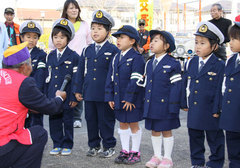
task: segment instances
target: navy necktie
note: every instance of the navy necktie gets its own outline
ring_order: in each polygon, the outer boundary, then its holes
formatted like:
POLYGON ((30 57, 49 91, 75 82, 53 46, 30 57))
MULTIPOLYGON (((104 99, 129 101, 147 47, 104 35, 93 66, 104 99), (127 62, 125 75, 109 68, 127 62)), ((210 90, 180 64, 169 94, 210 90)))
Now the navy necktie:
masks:
POLYGON ((61 53, 58 53, 57 60, 58 61, 59 61, 61 57, 61 53))
POLYGON ((157 65, 158 61, 156 58, 153 62, 153 66, 152 64, 153 68, 153 72, 154 71, 157 65))
POLYGON ((100 45, 96 45, 96 55, 98 53, 101 47, 100 45))
POLYGON ((201 71, 204 65, 204 62, 202 61, 200 61, 199 73, 201 71))
POLYGON ((119 58, 119 63, 123 57, 122 53, 119 58))

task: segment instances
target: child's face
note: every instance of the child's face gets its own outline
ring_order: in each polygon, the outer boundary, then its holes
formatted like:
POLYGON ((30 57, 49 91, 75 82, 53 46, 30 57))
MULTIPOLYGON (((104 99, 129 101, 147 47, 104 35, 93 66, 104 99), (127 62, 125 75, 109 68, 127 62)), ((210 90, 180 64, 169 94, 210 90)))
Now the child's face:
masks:
POLYGON ((24 42, 28 42, 28 46, 27 46, 29 50, 35 47, 36 46, 39 39, 38 34, 36 33, 30 32, 25 33, 22 37, 21 35, 21 40, 24 42))
POLYGON ((231 50, 233 52, 240 52, 240 39, 236 39, 230 38, 230 44, 229 42, 231 50))
POLYGON ((124 34, 119 34, 121 35, 117 37, 117 46, 119 50, 123 51, 123 52, 132 47, 135 42, 135 40, 130 38, 130 37, 124 34))
POLYGON ((169 48, 169 44, 164 44, 163 40, 161 39, 159 34, 155 36, 152 40, 150 44, 150 48, 151 52, 155 53, 156 54, 162 54, 166 53, 167 49, 169 48))
POLYGON ((204 57, 203 58, 209 55, 212 51, 214 46, 211 47, 210 43, 208 39, 208 38, 200 36, 196 36, 195 39, 195 50, 196 54, 200 57, 204 57))
POLYGON ((66 12, 68 17, 68 19, 76 19, 78 16, 79 11, 77 7, 76 9, 76 6, 72 3, 70 3, 68 7, 66 12))
POLYGON ((93 40, 97 43, 99 43, 103 42, 103 39, 104 41, 108 33, 104 27, 104 26, 100 24, 92 23, 91 28, 91 36, 93 40))
POLYGON ((60 51, 62 51, 67 45, 67 35, 66 37, 63 33, 62 35, 62 32, 59 32, 59 33, 53 36, 53 43, 56 48, 60 51))

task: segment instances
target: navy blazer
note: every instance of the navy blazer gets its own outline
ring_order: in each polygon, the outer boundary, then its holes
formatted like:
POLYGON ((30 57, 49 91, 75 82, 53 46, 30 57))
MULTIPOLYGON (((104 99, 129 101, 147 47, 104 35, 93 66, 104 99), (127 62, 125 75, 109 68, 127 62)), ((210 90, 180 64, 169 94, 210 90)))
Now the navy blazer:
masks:
POLYGON ((144 118, 157 119, 174 119, 179 118, 180 103, 181 93, 181 70, 180 63, 173 58, 169 55, 165 55, 162 59, 157 65, 153 72, 153 61, 155 56, 147 63, 146 72, 146 77, 147 79, 145 89, 144 115, 144 118))
POLYGON ((115 103, 115 109, 118 110, 122 109, 123 105, 125 105, 121 102, 124 100, 131 103, 135 104, 136 108, 141 108, 143 104, 143 100, 144 92, 143 88, 139 87, 136 83, 137 79, 130 79, 132 74, 132 73, 136 72, 140 74, 143 74, 144 70, 144 64, 145 64, 142 56, 132 48, 131 48, 119 62, 120 52, 114 57, 111 63, 108 73, 105 89, 105 101, 109 102, 110 101, 114 101, 115 103))
POLYGON ((48 77, 47 77, 45 82, 47 94, 48 97, 51 98, 55 97, 55 95, 56 91, 60 89, 66 75, 69 74, 71 75, 71 80, 67 85, 65 90, 67 93, 67 97, 64 103, 64 109, 66 109, 70 108, 69 103, 71 101, 77 101, 74 94, 72 88, 73 90, 74 81, 76 77, 77 67, 79 59, 79 55, 74 51, 73 51, 68 47, 67 47, 64 52, 59 61, 57 61, 57 51, 56 49, 51 52, 48 56, 46 65, 48 77), (46 80, 51 79, 48 81, 46 80))
POLYGON ((46 65, 46 56, 47 54, 42 50, 36 47, 34 47, 31 52, 32 68, 32 72, 30 76, 34 78, 36 81, 38 87, 43 93, 43 88, 45 81, 46 65))
MULTIPOLYGON (((219 130, 219 118, 214 118, 212 114, 219 114, 221 106, 221 88, 223 79, 224 67, 224 62, 220 59, 218 59, 213 53, 200 72, 198 72, 199 66, 199 57, 197 56, 193 57, 190 61, 187 69, 184 75, 184 82, 183 93, 186 93, 186 87, 190 92, 188 99, 189 108, 188 115, 188 119, 187 124, 188 128, 196 129, 201 130, 219 130), (187 83, 189 83, 189 88, 187 88, 187 83)), ((182 106, 187 107, 186 101, 185 101, 182 106)), ((187 100, 187 98, 183 99, 187 100)))
POLYGON ((96 55, 95 48, 95 44, 92 44, 85 48, 82 53, 78 66, 78 72, 77 72, 74 90, 75 93, 79 93, 83 94, 83 97, 85 101, 97 101, 104 102, 105 89, 105 85, 108 71, 112 58, 116 55, 119 50, 116 46, 106 41, 97 54, 96 55))
POLYGON ((235 66, 236 59, 238 54, 236 54, 230 58, 227 63, 225 69, 225 89, 222 102, 222 111, 220 119, 220 128, 224 129, 224 130, 236 132, 240 132, 240 121, 239 123, 240 117, 240 101, 239 103, 240 97, 240 65, 238 65, 236 69, 235 66))

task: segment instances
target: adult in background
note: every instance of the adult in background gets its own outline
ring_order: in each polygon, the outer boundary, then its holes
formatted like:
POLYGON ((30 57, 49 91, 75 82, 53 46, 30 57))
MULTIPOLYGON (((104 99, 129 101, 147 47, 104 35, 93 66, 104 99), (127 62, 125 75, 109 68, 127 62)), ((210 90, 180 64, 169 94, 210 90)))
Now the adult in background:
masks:
POLYGON ((0 23, 0 68, 2 68, 1 61, 2 63, 3 56, 3 52, 7 49, 9 40, 7 32, 6 27, 1 21, 0 23))
POLYGON ((149 31, 145 29, 145 27, 146 23, 144 19, 139 19, 138 22, 139 29, 138 31, 140 39, 138 43, 139 47, 138 49, 140 53, 141 53, 145 60, 146 61, 149 55, 148 50, 149 52, 150 38, 149 31))
POLYGON ((36 84, 34 79, 29 76, 32 70, 30 54, 27 48, 27 42, 9 48, 4 52, 4 56, 2 64, 4 69, 0 69, 0 141, 0 168, 40 168, 44 147, 48 138, 47 132, 42 126, 34 126, 27 129, 24 128, 25 119, 29 109, 47 114, 54 114, 58 113, 61 106, 66 97, 66 92, 56 91, 56 98, 49 99, 41 93, 36 84))
POLYGON ((212 20, 208 20, 212 23, 223 33, 225 39, 223 44, 219 45, 218 49, 214 52, 215 55, 225 61, 227 59, 226 54, 226 42, 227 44, 230 40, 228 34, 228 30, 229 28, 232 24, 231 20, 223 18, 223 10, 222 5, 218 3, 214 3, 211 8, 211 14, 212 20))
MULTIPOLYGON (((69 20, 73 23, 75 30, 75 36, 70 42, 68 45, 68 46, 71 50, 76 51, 79 56, 81 55, 83 48, 92 43, 92 40, 89 25, 85 21, 81 19, 80 15, 81 11, 80 7, 77 1, 75 0, 66 0, 64 4, 63 10, 61 18, 65 18, 69 20)), ((74 109, 74 128, 80 128, 82 125, 81 121, 82 121, 81 117, 83 110, 83 101, 82 101, 78 103, 78 104, 74 109)), ((51 38, 50 37, 49 47, 50 49, 54 49, 55 48, 53 45, 51 38)))
POLYGON ((6 8, 4 14, 5 20, 6 18, 5 24, 7 29, 8 35, 10 42, 10 46, 16 45, 21 43, 20 38, 19 25, 13 22, 13 20, 15 16, 15 14, 14 9, 9 7, 10 8, 6 8))

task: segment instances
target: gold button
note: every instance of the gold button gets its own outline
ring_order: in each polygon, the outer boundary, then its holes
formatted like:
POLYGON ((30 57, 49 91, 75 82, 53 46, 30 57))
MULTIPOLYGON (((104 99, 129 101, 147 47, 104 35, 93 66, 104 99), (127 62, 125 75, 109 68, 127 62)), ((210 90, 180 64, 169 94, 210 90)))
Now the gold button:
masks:
POLYGON ((147 91, 150 92, 151 92, 151 90, 147 91))
POLYGON ((34 64, 32 64, 32 67, 34 67, 34 64))
POLYGON ((150 83, 152 83, 152 80, 150 80, 150 83))
POLYGON ((116 76, 118 76, 118 73, 116 73, 116 76))
POLYGON ((194 102, 194 105, 197 105, 197 102, 194 102))
POLYGON ((163 73, 166 73, 166 70, 164 70, 163 73))
POLYGON ((94 68, 94 71, 96 71, 96 68, 94 68))
POLYGON ((196 83, 199 83, 199 80, 196 80, 196 83))
POLYGON ((232 77, 231 76, 230 81, 233 81, 235 79, 232 77))
POLYGON ((190 75, 189 77, 188 75, 188 79, 191 79, 190 75))
POLYGON ((164 99, 161 99, 161 102, 164 102, 164 99))
POLYGON ((226 75, 227 74, 224 74, 224 78, 226 75))
POLYGON ((106 60, 110 59, 108 58, 110 57, 106 57, 106 60))
POLYGON ((212 81, 212 78, 210 76, 209 80, 212 81))
POLYGON ((127 66, 129 66, 129 63, 127 63, 127 66))
POLYGON ((115 95, 117 95, 117 92, 115 92, 115 95))
POLYGON ((193 92, 196 94, 199 92, 197 91, 193 92))
POLYGON ((94 62, 97 62, 97 59, 94 59, 94 62))
POLYGON ((57 85, 54 86, 57 87, 57 85))
POLYGON ((232 89, 229 89, 228 92, 232 92, 232 89))
POLYGON ((146 101, 149 102, 149 100, 146 101))
POLYGON ((57 70, 58 70, 58 67, 54 68, 57 70))
POLYGON ((115 82, 115 85, 117 85, 117 82, 115 82))
POLYGON ((68 66, 65 67, 68 68, 68 66))
POLYGON ((227 101, 228 104, 230 104, 230 101, 227 101))
POLYGON ((96 78, 93 78, 93 80, 96 80, 96 78))
POLYGON ((56 79, 58 76, 55 76, 56 79))

